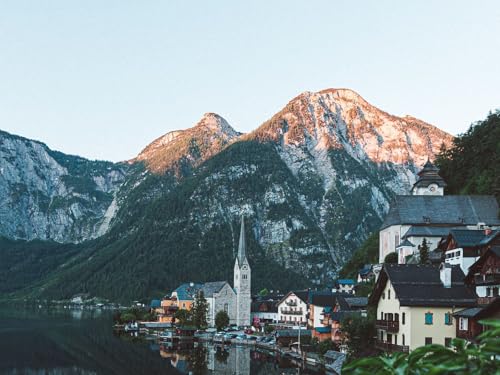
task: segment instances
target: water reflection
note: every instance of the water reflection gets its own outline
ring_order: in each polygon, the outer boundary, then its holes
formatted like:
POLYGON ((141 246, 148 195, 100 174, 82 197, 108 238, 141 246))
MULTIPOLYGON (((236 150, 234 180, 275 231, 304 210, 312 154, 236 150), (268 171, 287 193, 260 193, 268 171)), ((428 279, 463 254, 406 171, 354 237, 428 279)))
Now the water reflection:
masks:
POLYGON ((79 374, 83 375, 104 374, 188 374, 199 375, 226 374, 249 375, 314 374, 318 372, 306 370, 298 371, 295 365, 290 362, 245 346, 231 346, 221 347, 204 344, 188 350, 174 350, 158 343, 155 339, 149 341, 130 335, 115 336, 112 331, 112 314, 104 312, 99 316, 96 312, 82 310, 72 311, 45 311, 37 309, 32 311, 0 311, 0 374, 28 374, 39 375, 79 374))

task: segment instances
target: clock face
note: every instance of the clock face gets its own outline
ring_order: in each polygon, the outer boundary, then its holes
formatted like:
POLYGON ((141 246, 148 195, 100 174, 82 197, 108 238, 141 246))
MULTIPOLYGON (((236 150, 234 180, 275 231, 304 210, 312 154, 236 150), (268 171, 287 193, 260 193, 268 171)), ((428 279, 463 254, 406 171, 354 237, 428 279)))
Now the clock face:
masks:
POLYGON ((434 192, 436 191, 436 186, 434 185, 430 185, 429 187, 429 191, 434 192))
POLYGON ((242 269, 245 270, 247 269, 247 266, 243 266, 242 269))

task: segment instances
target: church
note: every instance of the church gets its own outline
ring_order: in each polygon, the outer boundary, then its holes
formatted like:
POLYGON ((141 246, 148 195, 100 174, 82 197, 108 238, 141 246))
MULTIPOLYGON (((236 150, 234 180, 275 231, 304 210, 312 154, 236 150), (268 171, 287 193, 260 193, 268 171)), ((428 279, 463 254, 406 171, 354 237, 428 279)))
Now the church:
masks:
POLYGON ((444 189, 447 185, 439 173, 439 169, 428 160, 418 174, 418 178, 408 195, 396 196, 390 207, 379 233, 379 263, 383 263, 386 256, 390 253, 398 252, 398 263, 404 263, 407 256, 415 253, 425 237, 430 250, 435 249, 440 241, 449 234, 451 229, 465 229, 472 230, 476 229, 495 228, 500 226, 500 220, 498 216, 499 209, 498 204, 494 196, 480 195, 445 195, 444 189))
MULTIPOLYGON (((197 294, 202 291, 208 304, 207 322, 210 327, 215 326, 215 317, 219 311, 225 311, 228 315, 230 319, 230 325, 235 325, 239 327, 250 326, 251 294, 251 268, 246 253, 245 226, 244 218, 242 216, 241 223, 239 241, 234 267, 234 274, 233 287, 226 281, 220 281, 200 283, 186 283, 181 285, 173 291, 170 297, 162 300, 161 305, 171 309, 172 305, 179 309, 183 309, 190 310, 197 294)), ((167 322, 168 318, 160 319, 167 322)))

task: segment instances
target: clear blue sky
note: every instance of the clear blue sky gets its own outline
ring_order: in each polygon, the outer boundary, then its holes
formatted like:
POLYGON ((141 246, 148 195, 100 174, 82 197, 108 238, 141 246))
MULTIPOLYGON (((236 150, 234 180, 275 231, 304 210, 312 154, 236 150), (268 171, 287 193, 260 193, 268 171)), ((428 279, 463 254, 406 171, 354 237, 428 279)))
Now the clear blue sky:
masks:
POLYGON ((254 129, 301 92, 334 87, 352 88, 373 104, 395 115, 411 114, 455 134, 465 131, 471 122, 485 118, 489 110, 500 108, 500 1, 290 1, 165 1, 84 0, 76 1, 2 0, 0 4, 0 129, 46 142, 51 148, 95 159, 122 160, 135 156, 147 143, 170 130, 190 127, 206 112, 218 112, 240 132, 254 129))

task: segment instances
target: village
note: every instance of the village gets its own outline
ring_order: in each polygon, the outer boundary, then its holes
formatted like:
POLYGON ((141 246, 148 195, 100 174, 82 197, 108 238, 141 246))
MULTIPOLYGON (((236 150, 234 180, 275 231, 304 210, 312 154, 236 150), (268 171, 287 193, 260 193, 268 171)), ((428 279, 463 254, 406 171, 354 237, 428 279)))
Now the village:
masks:
MULTIPOLYGON (((493 196, 444 195, 446 183, 439 175, 439 171, 429 160, 419 173, 419 177, 408 195, 396 197, 380 230, 379 264, 365 264, 359 271, 356 279, 336 279, 331 288, 284 291, 266 289, 251 295, 251 269, 246 250, 245 220, 242 216, 238 249, 234 267, 234 278, 232 287, 227 281, 197 282, 186 282, 161 299, 151 301, 149 308, 156 321, 144 323, 141 327, 167 329, 160 336, 167 351, 201 340, 223 345, 246 344, 264 348, 306 363, 323 364, 332 373, 340 373, 343 363, 349 355, 371 355, 383 352, 411 352, 424 345, 437 344, 450 348, 453 339, 458 338, 473 342, 487 327, 480 323, 483 319, 500 319, 500 220, 498 216, 498 204, 493 196)), ((129 323, 128 329, 140 329, 141 323, 129 323)))

